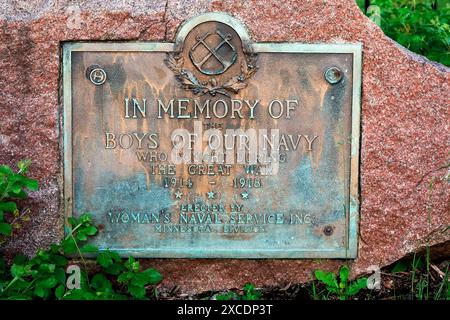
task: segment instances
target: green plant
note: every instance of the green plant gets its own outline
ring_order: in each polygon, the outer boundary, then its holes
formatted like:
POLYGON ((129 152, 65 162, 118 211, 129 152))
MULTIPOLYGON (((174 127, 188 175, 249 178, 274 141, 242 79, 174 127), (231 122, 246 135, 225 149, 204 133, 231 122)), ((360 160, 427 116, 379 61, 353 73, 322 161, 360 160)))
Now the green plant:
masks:
MULTIPOLYGON (((40 250, 30 259, 20 254, 14 258, 10 267, 5 261, 4 257, 0 255, 0 299, 129 299, 145 299, 147 295, 147 288, 158 284, 163 278, 157 270, 151 268, 141 271, 140 263, 131 257, 124 261, 117 253, 108 250, 102 251, 88 242, 89 238, 95 236, 99 230, 94 224, 90 215, 84 214, 79 217, 69 217, 65 237, 59 244, 52 244, 47 250, 40 250), (79 272, 79 286, 68 288, 69 278, 66 273, 68 266, 72 263, 77 263, 77 260, 68 260, 75 255, 78 255, 83 265, 83 269, 78 268, 79 272), (97 253, 96 261, 86 261, 83 255, 97 253)), ((31 161, 19 161, 17 173, 7 166, 0 166, 0 233, 3 237, 12 236, 14 228, 20 228, 20 221, 26 221, 24 214, 20 214, 15 200, 27 197, 26 189, 31 190, 38 190, 38 182, 26 176, 31 161)))
POLYGON ((450 67, 450 3, 445 0, 373 0, 369 1, 371 6, 376 6, 379 8, 376 17, 372 14, 373 11, 365 11, 365 5, 367 1, 357 0, 358 5, 371 19, 377 22, 378 18, 378 12, 380 16, 380 26, 385 34, 409 49, 413 51, 450 67))
POLYGON ((27 194, 26 190, 36 191, 38 188, 38 183, 37 181, 26 176, 30 163, 29 159, 24 161, 19 161, 17 166, 19 171, 15 172, 8 166, 4 165, 0 166, 0 244, 8 237, 12 235, 14 229, 18 229, 22 227, 21 222, 29 221, 28 210, 24 210, 20 212, 15 201, 16 200, 26 198, 27 194))
POLYGON ((162 280, 161 274, 155 269, 140 270, 139 262, 132 257, 124 262, 117 253, 110 251, 99 252, 95 264, 92 269, 100 267, 99 271, 89 273, 83 254, 98 252, 97 248, 86 241, 97 233, 97 229, 93 224, 91 216, 84 214, 77 218, 69 218, 70 227, 67 235, 60 244, 54 244, 47 250, 40 250, 32 259, 28 259, 24 256, 17 256, 8 270, 3 259, 0 265, 0 299, 33 299, 37 298, 46 299, 120 299, 134 298, 141 299, 146 297, 147 286, 155 285, 162 280), (66 256, 78 253, 85 266, 80 275, 80 288, 70 289, 66 288, 66 270, 70 262, 66 256))
POLYGON ((434 300, 439 300, 441 299, 450 300, 450 294, 449 275, 449 266, 447 266, 445 274, 439 287, 434 296, 434 300))
POLYGON ((219 294, 215 296, 216 300, 260 300, 262 296, 260 291, 258 291, 252 283, 246 283, 242 289, 243 293, 244 294, 238 294, 232 291, 227 292, 222 294, 219 294))
POLYGON ((346 300, 350 297, 356 295, 362 289, 367 287, 367 278, 360 278, 354 281, 349 281, 350 269, 345 265, 340 268, 339 273, 339 281, 336 275, 332 272, 327 272, 320 270, 315 271, 316 278, 324 284, 329 294, 333 294, 338 296, 340 300, 346 300))

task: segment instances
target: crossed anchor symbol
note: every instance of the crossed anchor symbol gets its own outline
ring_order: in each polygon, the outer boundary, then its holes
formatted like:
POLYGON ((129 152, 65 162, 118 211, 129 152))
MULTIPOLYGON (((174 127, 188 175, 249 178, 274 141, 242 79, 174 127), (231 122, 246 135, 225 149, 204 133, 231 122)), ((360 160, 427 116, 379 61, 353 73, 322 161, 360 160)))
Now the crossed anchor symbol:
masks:
POLYGON ((210 31, 202 36, 197 36, 196 39, 197 41, 191 49, 189 55, 194 65, 202 72, 206 74, 213 75, 217 75, 222 73, 226 71, 236 60, 237 55, 236 50, 233 45, 229 42, 232 38, 230 34, 224 35, 218 30, 216 30, 216 34, 223 40, 214 48, 211 48, 204 40, 211 35, 210 31), (222 65, 223 68, 218 70, 205 70, 202 68, 203 64, 210 58, 214 56, 218 62, 222 65), (193 58, 193 53, 199 45, 203 45, 209 52, 201 61, 196 61, 194 57, 193 58), (223 45, 227 45, 231 48, 233 52, 231 59, 232 60, 228 60, 222 56, 218 52, 223 45))

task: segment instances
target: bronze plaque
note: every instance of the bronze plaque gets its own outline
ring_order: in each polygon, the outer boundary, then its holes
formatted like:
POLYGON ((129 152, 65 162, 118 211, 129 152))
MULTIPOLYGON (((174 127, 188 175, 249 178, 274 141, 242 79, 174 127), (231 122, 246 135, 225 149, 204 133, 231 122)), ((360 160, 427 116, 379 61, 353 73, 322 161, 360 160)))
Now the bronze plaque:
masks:
POLYGON ((232 17, 217 13, 210 13, 189 20, 180 29, 175 43, 130 42, 122 43, 65 43, 64 48, 64 185, 65 215, 70 216, 89 212, 103 228, 94 241, 101 248, 144 257, 303 258, 355 258, 357 253, 359 128, 361 45, 351 44, 253 43, 242 25, 232 17))

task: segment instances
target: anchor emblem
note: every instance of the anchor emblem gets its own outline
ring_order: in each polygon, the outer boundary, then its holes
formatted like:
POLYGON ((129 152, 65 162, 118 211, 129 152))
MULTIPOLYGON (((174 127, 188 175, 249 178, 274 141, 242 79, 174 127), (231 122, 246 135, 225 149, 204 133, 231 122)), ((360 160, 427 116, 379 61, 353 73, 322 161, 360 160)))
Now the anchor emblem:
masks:
POLYGON ((223 33, 216 29, 215 33, 208 32, 201 36, 196 37, 197 42, 192 47, 189 52, 189 56, 192 62, 197 68, 201 72, 208 75, 218 75, 223 73, 236 62, 237 54, 235 47, 231 43, 232 36, 229 34, 224 35, 223 33), (216 46, 212 46, 206 42, 210 40, 218 42, 216 46), (206 48, 207 54, 202 57, 200 55, 205 53, 206 48))

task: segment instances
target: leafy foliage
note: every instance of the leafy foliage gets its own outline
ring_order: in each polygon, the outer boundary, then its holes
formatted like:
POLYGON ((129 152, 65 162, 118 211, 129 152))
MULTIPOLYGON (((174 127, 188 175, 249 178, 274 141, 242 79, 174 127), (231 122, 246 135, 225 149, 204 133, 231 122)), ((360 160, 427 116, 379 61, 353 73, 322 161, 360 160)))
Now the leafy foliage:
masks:
MULTIPOLYGON (((87 242, 89 238, 96 235, 98 230, 94 224, 90 215, 84 214, 77 218, 73 217, 68 218, 67 236, 58 244, 52 244, 48 250, 40 250, 30 259, 22 255, 16 256, 9 267, 5 261, 4 257, 0 255, 0 299, 126 299, 130 298, 143 299, 147 298, 147 288, 157 284, 162 280, 161 274, 156 270, 151 268, 141 271, 140 263, 131 257, 124 261, 117 253, 110 251, 101 251, 95 246, 87 242), (69 289, 70 276, 68 277, 66 271, 72 262, 67 258, 77 254, 85 268, 80 273, 79 286, 69 289), (92 268, 88 268, 88 264, 83 255, 97 253, 97 260, 90 262, 92 268)), ((18 165, 18 171, 14 172, 9 166, 0 166, 0 233, 4 236, 10 236, 17 225, 20 218, 24 220, 13 200, 27 198, 26 190, 38 190, 38 184, 36 180, 31 179, 26 176, 30 161, 21 161, 18 165), (6 214, 11 215, 7 219, 6 214)))
MULTIPOLYGON (((450 67, 450 2, 439 0, 370 0, 370 6, 379 6, 380 22, 380 26, 387 35, 407 48, 413 51, 450 67)), ((376 22, 378 14, 371 10, 365 13, 376 22)), ((365 11, 364 0, 357 1, 363 11, 365 11)))
POLYGON ((142 299, 146 298, 147 287, 158 284, 162 279, 161 273, 154 269, 141 270, 139 263, 132 256, 124 262, 117 253, 110 251, 99 252, 96 260, 97 265, 93 266, 101 270, 90 275, 86 267, 81 273, 80 288, 68 289, 66 285, 68 280, 66 270, 70 263, 66 256, 78 253, 83 261, 83 254, 98 252, 96 247, 87 243, 88 239, 97 233, 97 229, 93 224, 91 216, 84 214, 77 218, 69 218, 70 229, 68 234, 60 244, 54 244, 47 250, 41 250, 31 259, 21 256, 16 256, 9 270, 2 258, 0 262, 0 299, 65 299, 70 300, 77 299, 124 299, 133 298, 142 299))
POLYGON ((337 279, 337 275, 331 272, 325 272, 321 270, 315 271, 315 275, 318 280, 325 284, 327 291, 330 293, 338 296, 340 300, 346 300, 350 297, 358 294, 361 289, 367 288, 367 278, 360 278, 354 281, 349 281, 349 277, 350 271, 348 267, 344 265, 340 268, 339 275, 339 280, 337 279))
POLYGON ((259 300, 263 297, 262 296, 261 292, 255 288, 255 286, 251 283, 246 283, 242 289, 242 294, 234 293, 236 292, 231 291, 221 294, 219 294, 215 296, 216 300, 259 300))
POLYGON ((9 166, 4 165, 0 166, 0 243, 13 234, 14 229, 20 229, 22 225, 21 223, 29 220, 28 214, 28 210, 24 210, 21 212, 18 208, 15 200, 22 199, 27 197, 27 190, 36 191, 38 188, 38 182, 26 176, 30 163, 29 159, 18 163, 18 171, 14 172, 9 166))

